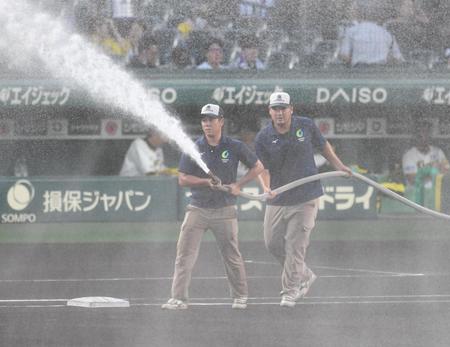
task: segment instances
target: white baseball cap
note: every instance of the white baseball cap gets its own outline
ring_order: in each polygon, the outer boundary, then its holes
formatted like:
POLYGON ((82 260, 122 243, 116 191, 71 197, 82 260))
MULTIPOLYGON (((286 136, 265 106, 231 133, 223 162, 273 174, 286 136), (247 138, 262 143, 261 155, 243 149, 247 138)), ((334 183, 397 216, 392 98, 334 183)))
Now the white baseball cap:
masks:
POLYGON ((282 92, 275 92, 271 94, 270 97, 269 107, 282 106, 286 107, 290 105, 290 97, 288 93, 282 92))
POLYGON ((218 117, 222 117, 223 115, 223 111, 219 105, 213 104, 207 104, 201 108, 201 115, 203 116, 218 117))

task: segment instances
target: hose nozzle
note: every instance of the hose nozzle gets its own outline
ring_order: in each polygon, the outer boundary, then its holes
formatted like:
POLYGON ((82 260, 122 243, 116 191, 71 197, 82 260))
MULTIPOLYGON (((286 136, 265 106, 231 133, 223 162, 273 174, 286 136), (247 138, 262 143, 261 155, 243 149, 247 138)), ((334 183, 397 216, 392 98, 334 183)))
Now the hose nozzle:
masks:
POLYGON ((208 175, 212 180, 212 183, 215 185, 221 185, 221 179, 214 174, 210 171, 209 170, 208 175))

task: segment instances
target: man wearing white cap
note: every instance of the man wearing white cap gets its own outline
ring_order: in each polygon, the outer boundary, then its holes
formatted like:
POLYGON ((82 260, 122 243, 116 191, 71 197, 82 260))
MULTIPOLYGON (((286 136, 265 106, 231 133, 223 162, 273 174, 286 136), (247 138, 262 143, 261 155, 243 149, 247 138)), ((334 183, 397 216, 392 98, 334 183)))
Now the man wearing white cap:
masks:
POLYGON ((238 232, 236 199, 241 187, 259 175, 263 171, 263 166, 256 156, 243 142, 230 138, 222 133, 224 122, 223 111, 217 104, 206 104, 201 111, 201 123, 204 136, 195 141, 204 162, 213 173, 221 180, 222 184, 230 189, 229 193, 217 189, 217 184, 192 160, 187 155, 182 155, 179 167, 179 185, 191 188, 191 201, 187 207, 178 242, 171 297, 166 304, 162 305, 162 309, 186 309, 188 305, 188 292, 192 271, 198 255, 202 236, 208 229, 213 232, 221 252, 233 299, 232 308, 241 309, 246 308, 248 292, 244 262, 238 246, 238 232), (240 160, 249 168, 245 175, 237 180, 237 169, 240 160))
POLYGON ((314 153, 316 149, 321 151, 323 155, 335 169, 343 171, 351 175, 351 169, 344 165, 334 152, 330 144, 323 137, 311 118, 294 116, 289 94, 282 92, 275 92, 270 96, 269 111, 272 122, 260 131, 256 138, 256 154, 266 168, 261 175, 264 191, 269 194, 264 221, 264 235, 266 247, 283 266, 282 279, 282 297, 280 305, 286 307, 294 307, 297 300, 305 295, 317 276, 308 267, 305 262, 306 250, 309 244, 310 234, 315 224, 318 208, 318 199, 323 193, 321 183, 317 181, 306 184, 277 195, 273 194, 272 190, 301 178, 313 175, 318 173, 314 160, 314 153))

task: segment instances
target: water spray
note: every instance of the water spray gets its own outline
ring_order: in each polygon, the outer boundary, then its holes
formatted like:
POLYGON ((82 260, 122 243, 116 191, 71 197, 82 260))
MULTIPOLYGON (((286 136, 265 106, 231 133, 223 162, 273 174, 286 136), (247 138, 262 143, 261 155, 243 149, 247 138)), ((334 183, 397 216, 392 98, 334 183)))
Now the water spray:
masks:
POLYGON ((0 40, 0 49, 6 56, 10 64, 21 69, 25 67, 32 68, 29 62, 36 58, 40 58, 48 71, 55 77, 74 82, 89 93, 95 101, 118 108, 125 112, 141 120, 145 125, 152 125, 174 142, 181 150, 192 158, 206 174, 210 171, 202 159, 193 141, 184 133, 178 120, 170 116, 160 101, 151 97, 145 87, 134 79, 111 59, 100 51, 98 47, 90 43, 79 35, 70 32, 61 21, 47 14, 41 12, 25 0, 0 1, 0 26, 2 30, 2 40, 0 40))

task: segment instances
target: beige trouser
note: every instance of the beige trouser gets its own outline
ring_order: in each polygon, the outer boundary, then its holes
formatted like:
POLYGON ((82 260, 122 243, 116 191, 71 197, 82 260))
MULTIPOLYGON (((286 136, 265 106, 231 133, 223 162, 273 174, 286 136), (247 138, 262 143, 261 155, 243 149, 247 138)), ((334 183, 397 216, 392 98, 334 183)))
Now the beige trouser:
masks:
POLYGON ((282 275, 282 292, 293 296, 298 290, 300 282, 307 280, 311 277, 312 272, 308 267, 305 262, 306 251, 309 244, 310 234, 314 227, 318 209, 318 200, 315 199, 302 204, 291 206, 279 206, 267 205, 264 220, 264 235, 266 247, 275 258, 279 261, 283 268, 282 275))
POLYGON ((213 232, 223 259, 230 287, 232 298, 248 297, 248 291, 245 268, 243 258, 238 247, 238 234, 237 211, 235 206, 228 206, 223 208, 215 209, 199 208, 188 204, 177 245, 177 252, 174 275, 172 286, 172 297, 181 300, 187 300, 192 271, 198 256, 200 246, 203 234, 209 229, 213 232))

